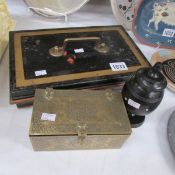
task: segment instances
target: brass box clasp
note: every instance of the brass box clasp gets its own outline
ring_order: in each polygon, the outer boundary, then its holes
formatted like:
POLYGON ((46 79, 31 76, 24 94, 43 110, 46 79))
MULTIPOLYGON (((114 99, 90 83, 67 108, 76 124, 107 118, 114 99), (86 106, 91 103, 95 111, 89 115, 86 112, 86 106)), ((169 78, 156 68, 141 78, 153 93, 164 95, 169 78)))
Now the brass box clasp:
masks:
POLYGON ((77 128, 78 137, 78 141, 80 141, 82 143, 85 139, 87 136, 87 125, 83 123, 78 123, 77 128))

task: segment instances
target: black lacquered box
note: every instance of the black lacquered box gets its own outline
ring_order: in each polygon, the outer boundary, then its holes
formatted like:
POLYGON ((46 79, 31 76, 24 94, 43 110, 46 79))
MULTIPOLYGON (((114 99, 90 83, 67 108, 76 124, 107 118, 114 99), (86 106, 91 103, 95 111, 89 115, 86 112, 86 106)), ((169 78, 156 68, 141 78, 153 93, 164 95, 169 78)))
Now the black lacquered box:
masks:
POLYGON ((10 32, 10 103, 21 106, 32 103, 35 91, 35 89, 49 87, 57 89, 90 89, 88 88, 97 89, 115 87, 121 89, 124 82, 129 79, 133 72, 142 67, 150 66, 149 64, 141 52, 129 36, 122 26, 102 26, 98 27, 70 28, 58 29, 54 29, 22 31, 14 31, 10 32))

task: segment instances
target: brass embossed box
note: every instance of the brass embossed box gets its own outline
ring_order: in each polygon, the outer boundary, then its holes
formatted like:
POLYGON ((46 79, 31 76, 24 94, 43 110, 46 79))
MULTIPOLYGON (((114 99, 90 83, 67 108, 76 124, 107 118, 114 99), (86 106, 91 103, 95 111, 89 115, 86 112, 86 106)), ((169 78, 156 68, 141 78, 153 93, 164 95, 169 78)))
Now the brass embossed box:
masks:
POLYGON ((116 148, 120 148, 124 142, 128 137, 131 133, 131 129, 126 110, 120 93, 115 92, 111 90, 103 90, 98 91, 90 90, 59 90, 47 89, 45 90, 37 89, 35 95, 34 105, 29 134, 33 147, 34 151, 53 151, 57 150, 78 149, 93 149, 116 148))

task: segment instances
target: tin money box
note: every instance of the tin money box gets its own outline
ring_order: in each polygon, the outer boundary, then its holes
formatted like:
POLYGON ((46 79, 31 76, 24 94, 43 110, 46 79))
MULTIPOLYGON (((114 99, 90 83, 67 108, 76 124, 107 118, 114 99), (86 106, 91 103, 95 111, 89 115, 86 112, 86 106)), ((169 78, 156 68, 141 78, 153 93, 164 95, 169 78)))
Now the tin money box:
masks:
POLYGON ((17 104, 19 107, 28 103, 32 103, 36 87, 37 88, 44 88, 49 87, 59 89, 85 89, 94 88, 98 89, 103 88, 107 88, 114 86, 120 90, 123 84, 131 75, 135 71, 139 68, 149 66, 148 62, 129 36, 121 26, 109 26, 103 27, 68 28, 26 31, 15 31, 10 33, 10 104, 17 104))

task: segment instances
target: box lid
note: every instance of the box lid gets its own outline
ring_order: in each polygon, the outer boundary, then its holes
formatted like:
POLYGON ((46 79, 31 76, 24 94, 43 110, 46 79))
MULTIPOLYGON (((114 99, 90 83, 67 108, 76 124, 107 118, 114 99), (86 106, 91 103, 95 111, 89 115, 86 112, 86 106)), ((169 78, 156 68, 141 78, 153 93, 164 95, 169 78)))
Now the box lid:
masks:
POLYGON ((133 41, 129 36, 122 26, 92 26, 94 27, 66 28, 19 31, 12 31, 9 36, 10 38, 9 49, 10 53, 10 103, 15 104, 20 104, 32 101, 35 93, 35 89, 46 88, 48 87, 60 89, 67 89, 98 88, 102 88, 100 87, 115 85, 121 89, 123 83, 131 77, 133 72, 141 68, 150 66, 147 60, 133 41))
POLYGON ((110 90, 97 91, 89 90, 55 90, 48 88, 46 90, 42 89, 37 89, 35 94, 35 98, 32 117, 31 121, 30 132, 30 136, 58 135, 64 136, 69 135, 76 135, 83 132, 89 135, 127 135, 131 133, 131 129, 126 110, 123 101, 121 94, 110 90))

